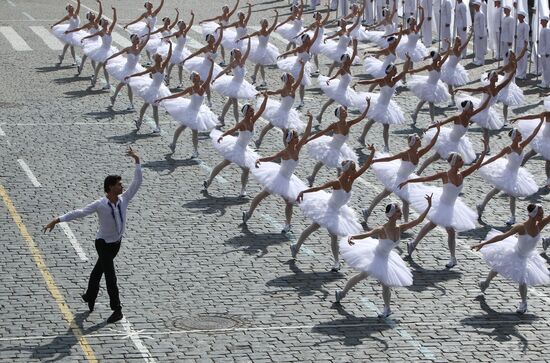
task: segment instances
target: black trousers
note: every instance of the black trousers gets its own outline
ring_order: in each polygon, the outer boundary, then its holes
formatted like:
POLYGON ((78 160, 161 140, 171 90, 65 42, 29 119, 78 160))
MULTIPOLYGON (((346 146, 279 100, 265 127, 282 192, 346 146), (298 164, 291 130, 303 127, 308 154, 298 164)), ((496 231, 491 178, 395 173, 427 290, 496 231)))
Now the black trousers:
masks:
POLYGON ((120 246, 120 241, 111 243, 107 243, 102 239, 96 239, 95 244, 96 250, 98 254, 98 259, 91 273, 86 294, 87 298, 94 301, 97 297, 99 291, 101 278, 103 274, 105 275, 106 285, 110 301, 110 308, 114 311, 121 310, 121 306, 114 263, 114 259, 118 253, 120 246))

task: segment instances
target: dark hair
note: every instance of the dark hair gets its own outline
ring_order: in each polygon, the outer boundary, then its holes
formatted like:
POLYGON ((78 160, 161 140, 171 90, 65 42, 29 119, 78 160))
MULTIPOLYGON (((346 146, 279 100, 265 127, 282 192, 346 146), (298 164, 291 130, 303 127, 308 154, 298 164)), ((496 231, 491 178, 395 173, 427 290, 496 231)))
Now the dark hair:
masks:
POLYGON ((385 212, 386 214, 390 212, 391 209, 393 204, 391 203, 389 204, 387 204, 385 208, 385 212))
POLYGON ((108 193, 109 192, 111 187, 116 185, 122 178, 120 175, 109 175, 105 178, 104 183, 104 189, 105 193, 108 193))
POLYGON ((533 211, 537 206, 537 205, 532 203, 527 206, 527 210, 529 213, 533 211))

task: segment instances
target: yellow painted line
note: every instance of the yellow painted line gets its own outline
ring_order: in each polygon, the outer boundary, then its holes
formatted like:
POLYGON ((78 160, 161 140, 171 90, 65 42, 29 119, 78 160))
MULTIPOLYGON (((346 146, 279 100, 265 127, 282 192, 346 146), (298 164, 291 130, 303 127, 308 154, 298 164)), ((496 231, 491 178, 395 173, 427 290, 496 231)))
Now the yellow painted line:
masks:
POLYGON ((77 339, 86 357, 89 362, 98 362, 91 347, 79 326, 76 324, 74 316, 63 297, 56 284, 52 275, 49 271, 37 245, 29 233, 7 192, 0 183, 0 195, 9 211, 11 216, 18 227, 31 253, 35 263, 41 273, 50 293, 56 302, 65 320, 67 321, 72 332, 77 339))

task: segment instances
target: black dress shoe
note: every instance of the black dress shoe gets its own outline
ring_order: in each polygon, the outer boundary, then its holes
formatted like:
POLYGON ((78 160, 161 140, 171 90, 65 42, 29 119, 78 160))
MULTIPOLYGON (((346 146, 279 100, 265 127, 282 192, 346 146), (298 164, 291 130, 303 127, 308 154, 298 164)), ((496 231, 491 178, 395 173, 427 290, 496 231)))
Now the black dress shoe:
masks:
POLYGON ((88 298, 86 294, 82 294, 81 296, 84 302, 85 301, 88 305, 90 313, 91 312, 93 312, 95 303, 95 300, 88 298))
POLYGON ((122 314, 121 310, 115 310, 107 320, 107 323, 113 323, 118 321, 122 319, 123 318, 123 314, 122 314))

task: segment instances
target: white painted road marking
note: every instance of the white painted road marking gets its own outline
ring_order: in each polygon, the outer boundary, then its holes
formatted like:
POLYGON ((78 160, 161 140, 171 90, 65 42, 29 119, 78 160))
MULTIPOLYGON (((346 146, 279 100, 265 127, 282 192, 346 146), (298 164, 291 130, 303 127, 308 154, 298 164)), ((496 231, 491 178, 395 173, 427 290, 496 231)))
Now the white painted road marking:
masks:
POLYGON ((53 35, 49 30, 42 26, 31 26, 29 27, 50 49, 55 50, 62 50, 64 46, 64 44, 53 35))
POLYGON ((121 321, 123 327, 127 335, 126 337, 130 338, 146 363, 156 363, 156 361, 151 355, 149 351, 140 338, 141 331, 135 331, 129 321, 124 317, 121 321))
POLYGON ((29 20, 33 21, 37 20, 29 14, 25 12, 23 12, 21 13, 29 19, 29 20))
POLYGON ((64 232, 67 237, 75 250, 81 261, 88 261, 88 258, 85 253, 68 224, 64 222, 59 223, 59 225, 64 232))
POLYGON ((129 47, 132 44, 129 39, 119 33, 115 32, 112 32, 112 36, 113 42, 114 42, 125 48, 125 47, 129 47))
POLYGON ((16 7, 15 3, 10 0, 6 0, 7 3, 13 7, 16 7))
POLYGON ((0 126, 0 136, 5 137, 6 135, 0 126))
POLYGON ((15 51, 32 51, 32 49, 25 41, 12 27, 4 26, 0 26, 0 31, 11 45, 15 51))
POLYGON ((41 185, 36 178, 29 167, 25 162, 23 159, 17 159, 18 162, 23 170, 27 175, 27 176, 31 182, 35 187, 41 187, 41 185))

